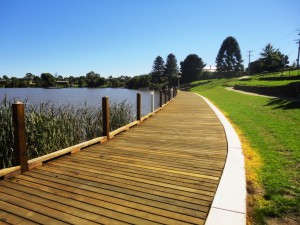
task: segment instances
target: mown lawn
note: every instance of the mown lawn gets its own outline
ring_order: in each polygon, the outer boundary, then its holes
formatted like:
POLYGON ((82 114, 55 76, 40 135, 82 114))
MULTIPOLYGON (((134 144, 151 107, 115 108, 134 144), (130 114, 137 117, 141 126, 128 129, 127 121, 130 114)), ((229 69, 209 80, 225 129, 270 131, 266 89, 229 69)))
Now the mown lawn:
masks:
POLYGON ((296 76, 300 75, 300 70, 289 70, 291 71, 286 70, 288 71, 280 72, 272 73, 263 75, 259 74, 255 75, 257 76, 266 78, 273 77, 289 77, 296 76))
POLYGON ((286 71, 282 73, 280 72, 263 75, 260 74, 254 75, 240 79, 233 79, 233 81, 228 83, 229 86, 234 86, 235 84, 249 86, 271 87, 274 86, 283 86, 288 85, 292 83, 298 83, 300 82, 300 78, 299 77, 300 71, 296 70, 292 70, 294 71, 286 71), (280 80, 273 80, 276 78, 280 78, 280 80), (291 77, 294 77, 294 80, 290 80, 291 77))
POLYGON ((208 83, 204 82, 191 90, 206 97, 221 109, 238 130, 244 143, 249 143, 249 146, 243 145, 247 150, 250 146, 251 151, 245 151, 246 163, 251 165, 246 165, 248 197, 247 198, 249 222, 259 224, 269 223, 276 224, 299 221, 300 215, 300 102, 294 102, 275 98, 273 99, 247 95, 227 90, 222 86, 234 81, 235 79, 223 79, 219 80, 212 80, 208 83), (256 164, 251 161, 256 161, 261 162, 256 164), (278 220, 273 218, 279 218, 279 222, 273 223, 278 220))
POLYGON ((259 80, 251 79, 253 80, 248 80, 234 81, 228 84, 231 86, 234 86, 235 84, 249 86, 256 86, 265 87, 282 86, 288 85, 290 84, 300 82, 299 80, 290 80, 272 81, 259 80))

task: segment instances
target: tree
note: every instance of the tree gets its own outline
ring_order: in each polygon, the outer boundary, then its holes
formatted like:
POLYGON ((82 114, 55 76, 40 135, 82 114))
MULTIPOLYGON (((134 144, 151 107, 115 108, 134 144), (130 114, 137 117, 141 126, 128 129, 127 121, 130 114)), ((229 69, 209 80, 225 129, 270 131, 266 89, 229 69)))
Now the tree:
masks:
POLYGON ((182 72, 181 81, 184 83, 186 83, 194 81, 198 79, 203 69, 203 68, 207 65, 203 63, 202 59, 197 56, 199 55, 193 54, 189 54, 184 61, 180 63, 181 67, 181 74, 182 72))
POLYGON ((36 87, 41 87, 43 82, 40 76, 36 76, 34 75, 33 79, 33 83, 34 83, 36 87))
POLYGON ((257 60, 250 63, 250 67, 251 73, 259 73, 267 71, 268 72, 273 72, 278 71, 283 68, 287 65, 289 64, 289 59, 287 55, 282 54, 279 50, 280 49, 275 49, 271 44, 267 44, 262 50, 261 54, 260 52, 261 58, 257 59, 257 60))
POLYGON ((97 87, 103 85, 105 81, 103 83, 103 79, 100 79, 100 75, 96 73, 93 71, 90 72, 86 74, 86 78, 87 86, 90 87, 97 87))
POLYGON ((243 62, 239 45, 235 38, 231 36, 228 36, 223 42, 219 50, 218 54, 216 58, 216 62, 217 72, 235 75, 243 71, 243 67, 242 62, 243 62))
POLYGON ((136 76, 130 79, 127 83, 127 87, 130 89, 136 89, 148 87, 150 86, 150 76, 148 75, 139 75, 141 76, 136 76))
POLYGON ((178 74, 179 70, 178 72, 177 60, 174 54, 173 55, 172 53, 168 55, 167 58, 164 71, 164 75, 168 77, 171 77, 173 75, 178 74))
POLYGON ((84 76, 80 76, 78 79, 78 83, 79 87, 83 87, 87 86, 87 84, 86 77, 84 76))
POLYGON ((277 71, 282 68, 289 63, 288 58, 289 57, 285 55, 280 52, 279 49, 275 49, 270 43, 263 48, 261 54, 260 52, 261 58, 258 60, 261 60, 263 63, 263 68, 262 66, 263 71, 273 72, 277 71))
POLYGON ((163 58, 161 56, 157 56, 155 60, 153 65, 151 74, 152 76, 152 80, 155 84, 156 83, 160 82, 160 78, 163 76, 165 69, 165 64, 163 58))
MULTIPOLYGON (((255 61, 254 61, 250 63, 250 73, 252 74, 257 73, 261 73, 263 71, 264 65, 263 61, 260 59, 255 61)), ((249 69, 248 67, 247 70, 249 69)))
POLYGON ((52 74, 48 73, 42 73, 41 76, 42 83, 43 87, 47 87, 54 86, 55 84, 55 78, 52 74))
POLYGON ((25 77, 23 78, 29 81, 33 81, 34 75, 31 73, 26 73, 25 77))

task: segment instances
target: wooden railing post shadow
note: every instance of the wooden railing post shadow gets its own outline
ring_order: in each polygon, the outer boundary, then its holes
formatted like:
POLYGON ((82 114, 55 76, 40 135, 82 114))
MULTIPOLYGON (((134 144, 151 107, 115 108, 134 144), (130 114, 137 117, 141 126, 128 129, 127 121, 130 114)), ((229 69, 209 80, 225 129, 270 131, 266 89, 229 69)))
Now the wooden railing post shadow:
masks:
POLYGON ((141 119, 141 94, 139 93, 137 93, 137 115, 136 116, 138 121, 141 122, 142 122, 141 119))
POLYGON ((110 138, 109 133, 110 135, 110 123, 109 106, 109 99, 107 96, 102 98, 102 106, 103 122, 103 133, 102 135, 107 137, 107 140, 111 139, 110 138))
POLYGON ((163 101, 162 96, 162 90, 160 90, 160 106, 161 108, 163 104, 162 101, 163 101))
POLYGON ((17 102, 12 104, 13 115, 14 133, 14 143, 15 151, 16 163, 21 166, 21 172, 29 171, 28 162, 27 150, 26 141, 25 118, 24 108, 24 104, 21 102, 17 102))

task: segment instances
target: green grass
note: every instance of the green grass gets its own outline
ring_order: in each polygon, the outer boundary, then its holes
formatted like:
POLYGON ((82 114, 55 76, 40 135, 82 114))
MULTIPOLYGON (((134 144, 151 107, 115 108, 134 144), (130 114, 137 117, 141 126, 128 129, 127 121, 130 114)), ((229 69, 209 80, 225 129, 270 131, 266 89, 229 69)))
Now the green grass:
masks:
POLYGON ((286 71, 282 73, 280 72, 276 73, 272 73, 265 75, 254 75, 246 78, 238 79, 234 79, 234 81, 230 82, 227 83, 228 86, 240 85, 249 86, 270 87, 281 86, 285 86, 290 84, 293 83, 300 82, 300 79, 294 80, 290 80, 289 78, 291 77, 298 76, 299 72, 296 70, 292 70, 294 71, 286 71), (267 79, 278 78, 279 76, 280 80, 265 80, 267 79))
POLYGON ((298 82, 300 81, 288 80, 272 81, 258 80, 253 79, 253 80, 238 81, 230 82, 229 84, 230 86, 234 86, 235 84, 239 85, 252 86, 269 87, 282 86, 289 85, 289 84, 298 82))
POLYGON ((265 78, 272 77, 291 77, 300 75, 300 70, 290 70, 292 71, 287 71, 281 72, 271 73, 263 75, 259 74, 255 75, 257 76, 265 78))
POLYGON ((254 203, 254 218, 258 224, 264 224, 265 221, 273 217, 284 217, 287 215, 297 215, 299 218, 300 202, 300 140, 299 136, 300 132, 300 103, 277 99, 271 99, 262 97, 252 96, 225 90, 224 86, 237 81, 237 79, 224 79, 220 80, 214 80, 209 83, 195 87, 191 90, 209 98, 217 107, 221 109, 243 134, 250 143, 251 146, 261 158, 262 164, 261 168, 254 168, 255 171, 249 171, 257 174, 261 185, 263 189, 261 193, 263 201, 254 203))
MULTIPOLYGON (((41 103, 40 105, 34 106, 26 106, 25 119, 27 138, 28 157, 30 159, 50 153, 97 137, 101 136, 102 132, 102 114, 101 107, 86 107, 78 108, 68 105, 56 107, 50 103, 41 103)), ((12 102, 4 98, 0 103, 0 169, 13 166, 15 165, 15 157, 12 112, 12 102)), ((133 116, 132 107, 124 101, 122 103, 110 105, 110 124, 111 130, 116 129, 133 121, 133 116)))

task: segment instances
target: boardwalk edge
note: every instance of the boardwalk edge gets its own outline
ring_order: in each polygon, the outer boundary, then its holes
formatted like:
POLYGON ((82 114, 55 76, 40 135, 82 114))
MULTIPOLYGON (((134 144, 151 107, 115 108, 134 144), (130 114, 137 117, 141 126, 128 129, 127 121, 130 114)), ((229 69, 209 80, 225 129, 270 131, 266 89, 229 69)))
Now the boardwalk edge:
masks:
POLYGON ((206 101, 206 102, 215 113, 224 127, 228 145, 228 152, 226 161, 222 176, 218 187, 208 216, 205 225, 214 225, 218 224, 227 225, 241 225, 246 224, 246 184, 244 164, 244 155, 243 155, 241 143, 237 134, 234 129, 230 123, 218 108, 213 104, 206 98, 198 94, 197 95, 206 101))

